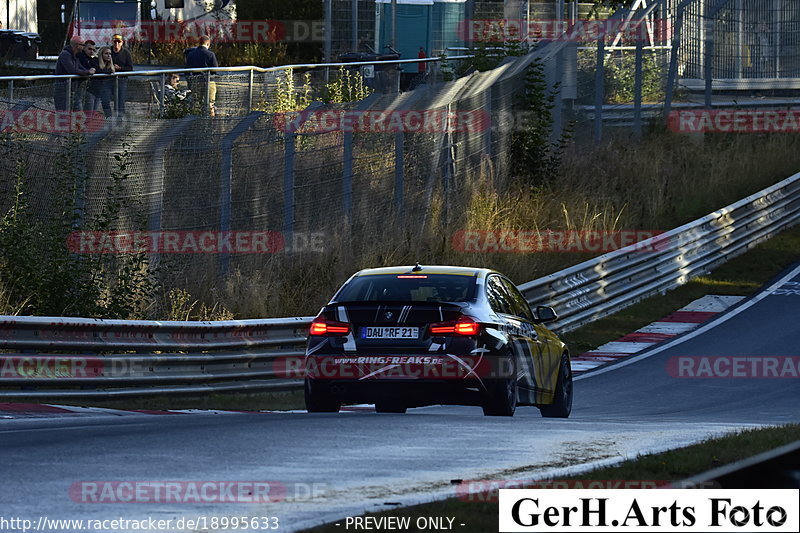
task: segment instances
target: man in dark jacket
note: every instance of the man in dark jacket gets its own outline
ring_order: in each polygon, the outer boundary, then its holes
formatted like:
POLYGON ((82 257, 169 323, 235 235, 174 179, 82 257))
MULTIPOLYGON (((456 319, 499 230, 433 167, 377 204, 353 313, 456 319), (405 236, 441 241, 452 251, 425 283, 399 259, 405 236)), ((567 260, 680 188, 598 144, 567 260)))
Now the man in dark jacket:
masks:
MULTIPOLYGON (((73 36, 68 44, 60 54, 56 64, 55 71, 55 75, 75 75, 86 76, 94 74, 95 68, 84 68, 77 54, 82 51, 84 46, 84 40, 79 36, 73 36)), ((54 102, 56 110, 73 110, 71 105, 67 106, 70 101, 67 79, 63 81, 59 80, 54 83, 54 102)))
MULTIPOLYGON (((189 76, 189 83, 192 93, 199 96, 204 110, 208 109, 210 115, 215 116, 216 83, 212 81, 206 86, 206 73, 196 73, 189 76)), ((186 56, 186 68, 217 68, 219 65, 215 54, 209 50, 211 40, 206 34, 200 38, 199 45, 190 51, 186 56)), ((211 77, 213 80, 213 73, 211 77)))
MULTIPOLYGON (((123 46, 123 38, 121 34, 114 34, 112 37, 112 60, 114 64, 116 72, 128 72, 133 71, 133 63, 131 54, 129 50, 123 46)), ((128 76, 118 76, 115 81, 118 83, 118 96, 116 104, 117 115, 125 115, 125 104, 127 96, 128 76)))
MULTIPOLYGON (((75 55, 84 69, 88 70, 94 67, 93 61, 97 48, 94 41, 87 39, 84 43, 84 48, 75 55)), ((73 100, 72 108, 76 110, 85 110, 84 102, 87 84, 85 80, 75 79, 73 82, 72 90, 73 100)))

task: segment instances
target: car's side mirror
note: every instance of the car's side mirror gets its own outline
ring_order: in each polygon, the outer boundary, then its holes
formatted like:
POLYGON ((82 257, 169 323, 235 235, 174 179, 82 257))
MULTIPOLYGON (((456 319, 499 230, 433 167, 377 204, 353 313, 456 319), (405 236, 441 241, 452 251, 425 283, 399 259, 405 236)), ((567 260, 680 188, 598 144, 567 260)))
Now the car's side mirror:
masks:
POLYGON ((552 307, 546 306, 537 306, 536 311, 536 315, 538 322, 542 323, 549 322, 556 320, 558 316, 552 307))

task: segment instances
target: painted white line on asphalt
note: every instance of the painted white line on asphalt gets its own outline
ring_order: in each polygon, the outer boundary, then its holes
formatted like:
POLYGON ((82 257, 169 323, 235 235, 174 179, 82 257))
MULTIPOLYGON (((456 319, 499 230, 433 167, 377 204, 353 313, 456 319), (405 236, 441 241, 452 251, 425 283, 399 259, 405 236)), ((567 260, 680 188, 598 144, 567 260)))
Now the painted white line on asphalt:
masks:
POLYGON ((575 381, 596 376, 622 368, 653 356, 688 340, 696 337, 723 323, 751 307, 765 298, 771 295, 774 290, 781 286, 789 280, 800 274, 800 265, 771 285, 766 289, 723 316, 714 317, 711 321, 684 335, 646 352, 639 355, 633 356, 621 362, 587 374, 583 374, 574 378, 575 381))

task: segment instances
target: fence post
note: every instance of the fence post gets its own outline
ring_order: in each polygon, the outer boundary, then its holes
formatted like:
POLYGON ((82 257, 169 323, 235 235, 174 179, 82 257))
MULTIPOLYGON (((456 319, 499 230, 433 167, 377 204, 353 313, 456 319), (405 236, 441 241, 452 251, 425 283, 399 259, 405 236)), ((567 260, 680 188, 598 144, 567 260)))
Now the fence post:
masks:
POLYGON ((250 68, 249 74, 248 97, 248 113, 252 112, 253 101, 254 81, 254 71, 250 68))
POLYGON ((351 47, 354 52, 358 52, 358 9, 358 0, 352 0, 351 5, 351 47))
POLYGON ((72 112, 72 78, 67 78, 66 83, 66 98, 67 96, 66 105, 66 109, 72 112))
POLYGON ((492 157, 492 127, 496 122, 496 118, 492 114, 492 91, 490 86, 484 90, 484 110, 489 119, 484 125, 484 141, 485 145, 484 147, 485 155, 490 158, 492 157))
POLYGON ((14 97, 14 81, 10 79, 9 84, 9 99, 12 103, 13 105, 14 97))
POLYGON ((669 121, 669 116, 671 112, 671 108, 673 92, 677 76, 678 58, 685 5, 685 1, 678 6, 675 22, 674 38, 672 39, 667 84, 665 91, 665 119, 669 121))
MULTIPOLYGON (((713 51, 713 43, 712 26, 709 18, 707 16, 704 20, 705 27, 706 25, 704 40, 705 44, 704 57, 705 105, 706 109, 710 109, 712 105, 713 67, 712 63, 713 51)), ((710 13, 709 9, 706 13, 710 13)))
POLYGON ((639 35, 636 43, 635 62, 635 76, 634 99, 634 133, 636 137, 642 137, 642 100, 643 68, 643 37, 639 35))
POLYGON ((114 108, 115 116, 120 116, 119 109, 119 102, 120 104, 119 95, 119 76, 114 75, 114 108))
POLYGON ((401 130, 395 133, 395 206, 397 214, 398 222, 401 226, 404 221, 404 134, 401 130))
POLYGON ((597 40, 597 54, 595 78, 595 92, 594 143, 600 143, 602 139, 602 125, 603 113, 604 91, 604 62, 605 48, 604 35, 597 40))
POLYGON ((211 82, 211 71, 208 71, 205 73, 206 77, 205 95, 206 103, 206 112, 208 116, 211 116, 212 104, 210 96, 211 92, 210 86, 211 82))
MULTIPOLYGON (((224 138, 221 144, 220 185, 220 211, 219 230, 223 233, 231 231, 233 184, 234 167, 233 162, 233 156, 234 142, 244 133, 265 113, 262 112, 253 112, 239 122, 224 138)), ((220 277, 224 276, 228 273, 230 261, 230 252, 220 252, 218 259, 218 273, 220 277)))
POLYGON ((283 231, 285 240, 292 239, 294 218, 294 169, 295 147, 295 135, 294 131, 287 131, 284 135, 285 144, 284 163, 284 216, 283 231))
POLYGON ((352 186, 353 170, 353 131, 345 131, 343 137, 343 179, 342 183, 343 187, 343 205, 346 222, 348 229, 352 223, 352 213, 353 209, 352 202, 352 196, 353 190, 352 186))
POLYGON ((553 104, 550 142, 554 145, 558 144, 561 138, 563 127, 563 96, 564 66, 564 56, 565 50, 563 45, 556 55, 555 60, 555 70, 553 91, 555 91, 553 104))
MULTIPOLYGON (((323 0, 324 6, 325 35, 324 40, 323 50, 325 62, 331 62, 332 60, 331 56, 332 46, 332 0, 323 0)), ((326 76, 326 83, 327 81, 327 74, 326 76)))
POLYGON ((159 103, 159 107, 160 117, 164 118, 165 112, 165 93, 166 79, 166 75, 162 73, 160 76, 160 82, 159 103))

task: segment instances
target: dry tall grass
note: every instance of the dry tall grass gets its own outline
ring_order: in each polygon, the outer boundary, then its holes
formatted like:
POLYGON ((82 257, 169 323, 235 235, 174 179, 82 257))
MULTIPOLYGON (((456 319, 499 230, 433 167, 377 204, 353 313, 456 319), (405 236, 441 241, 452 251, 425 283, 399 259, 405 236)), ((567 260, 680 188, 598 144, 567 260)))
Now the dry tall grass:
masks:
MULTIPOLYGON (((446 223, 442 220, 442 196, 436 195, 428 213, 431 221, 421 235, 410 230, 420 221, 406 220, 407 227, 389 234, 370 234, 368 229, 356 236, 343 228, 341 232, 330 230, 325 253, 270 257, 256 275, 235 273, 214 289, 214 299, 241 318, 313 315, 349 275, 362 268, 399 264, 452 264, 491 267, 509 274, 519 284, 585 260, 594 254, 566 253, 465 253, 452 249, 453 234, 460 229, 500 230, 504 229, 645 230, 667 230, 704 215, 785 178, 800 170, 797 135, 707 136, 704 142, 668 133, 653 133, 641 142, 619 137, 596 147, 572 147, 566 155, 562 171, 543 184, 513 186, 502 190, 486 164, 482 166, 474 185, 451 200, 450 211, 459 214, 446 223)), ((197 295, 210 298, 207 285, 197 295)))

